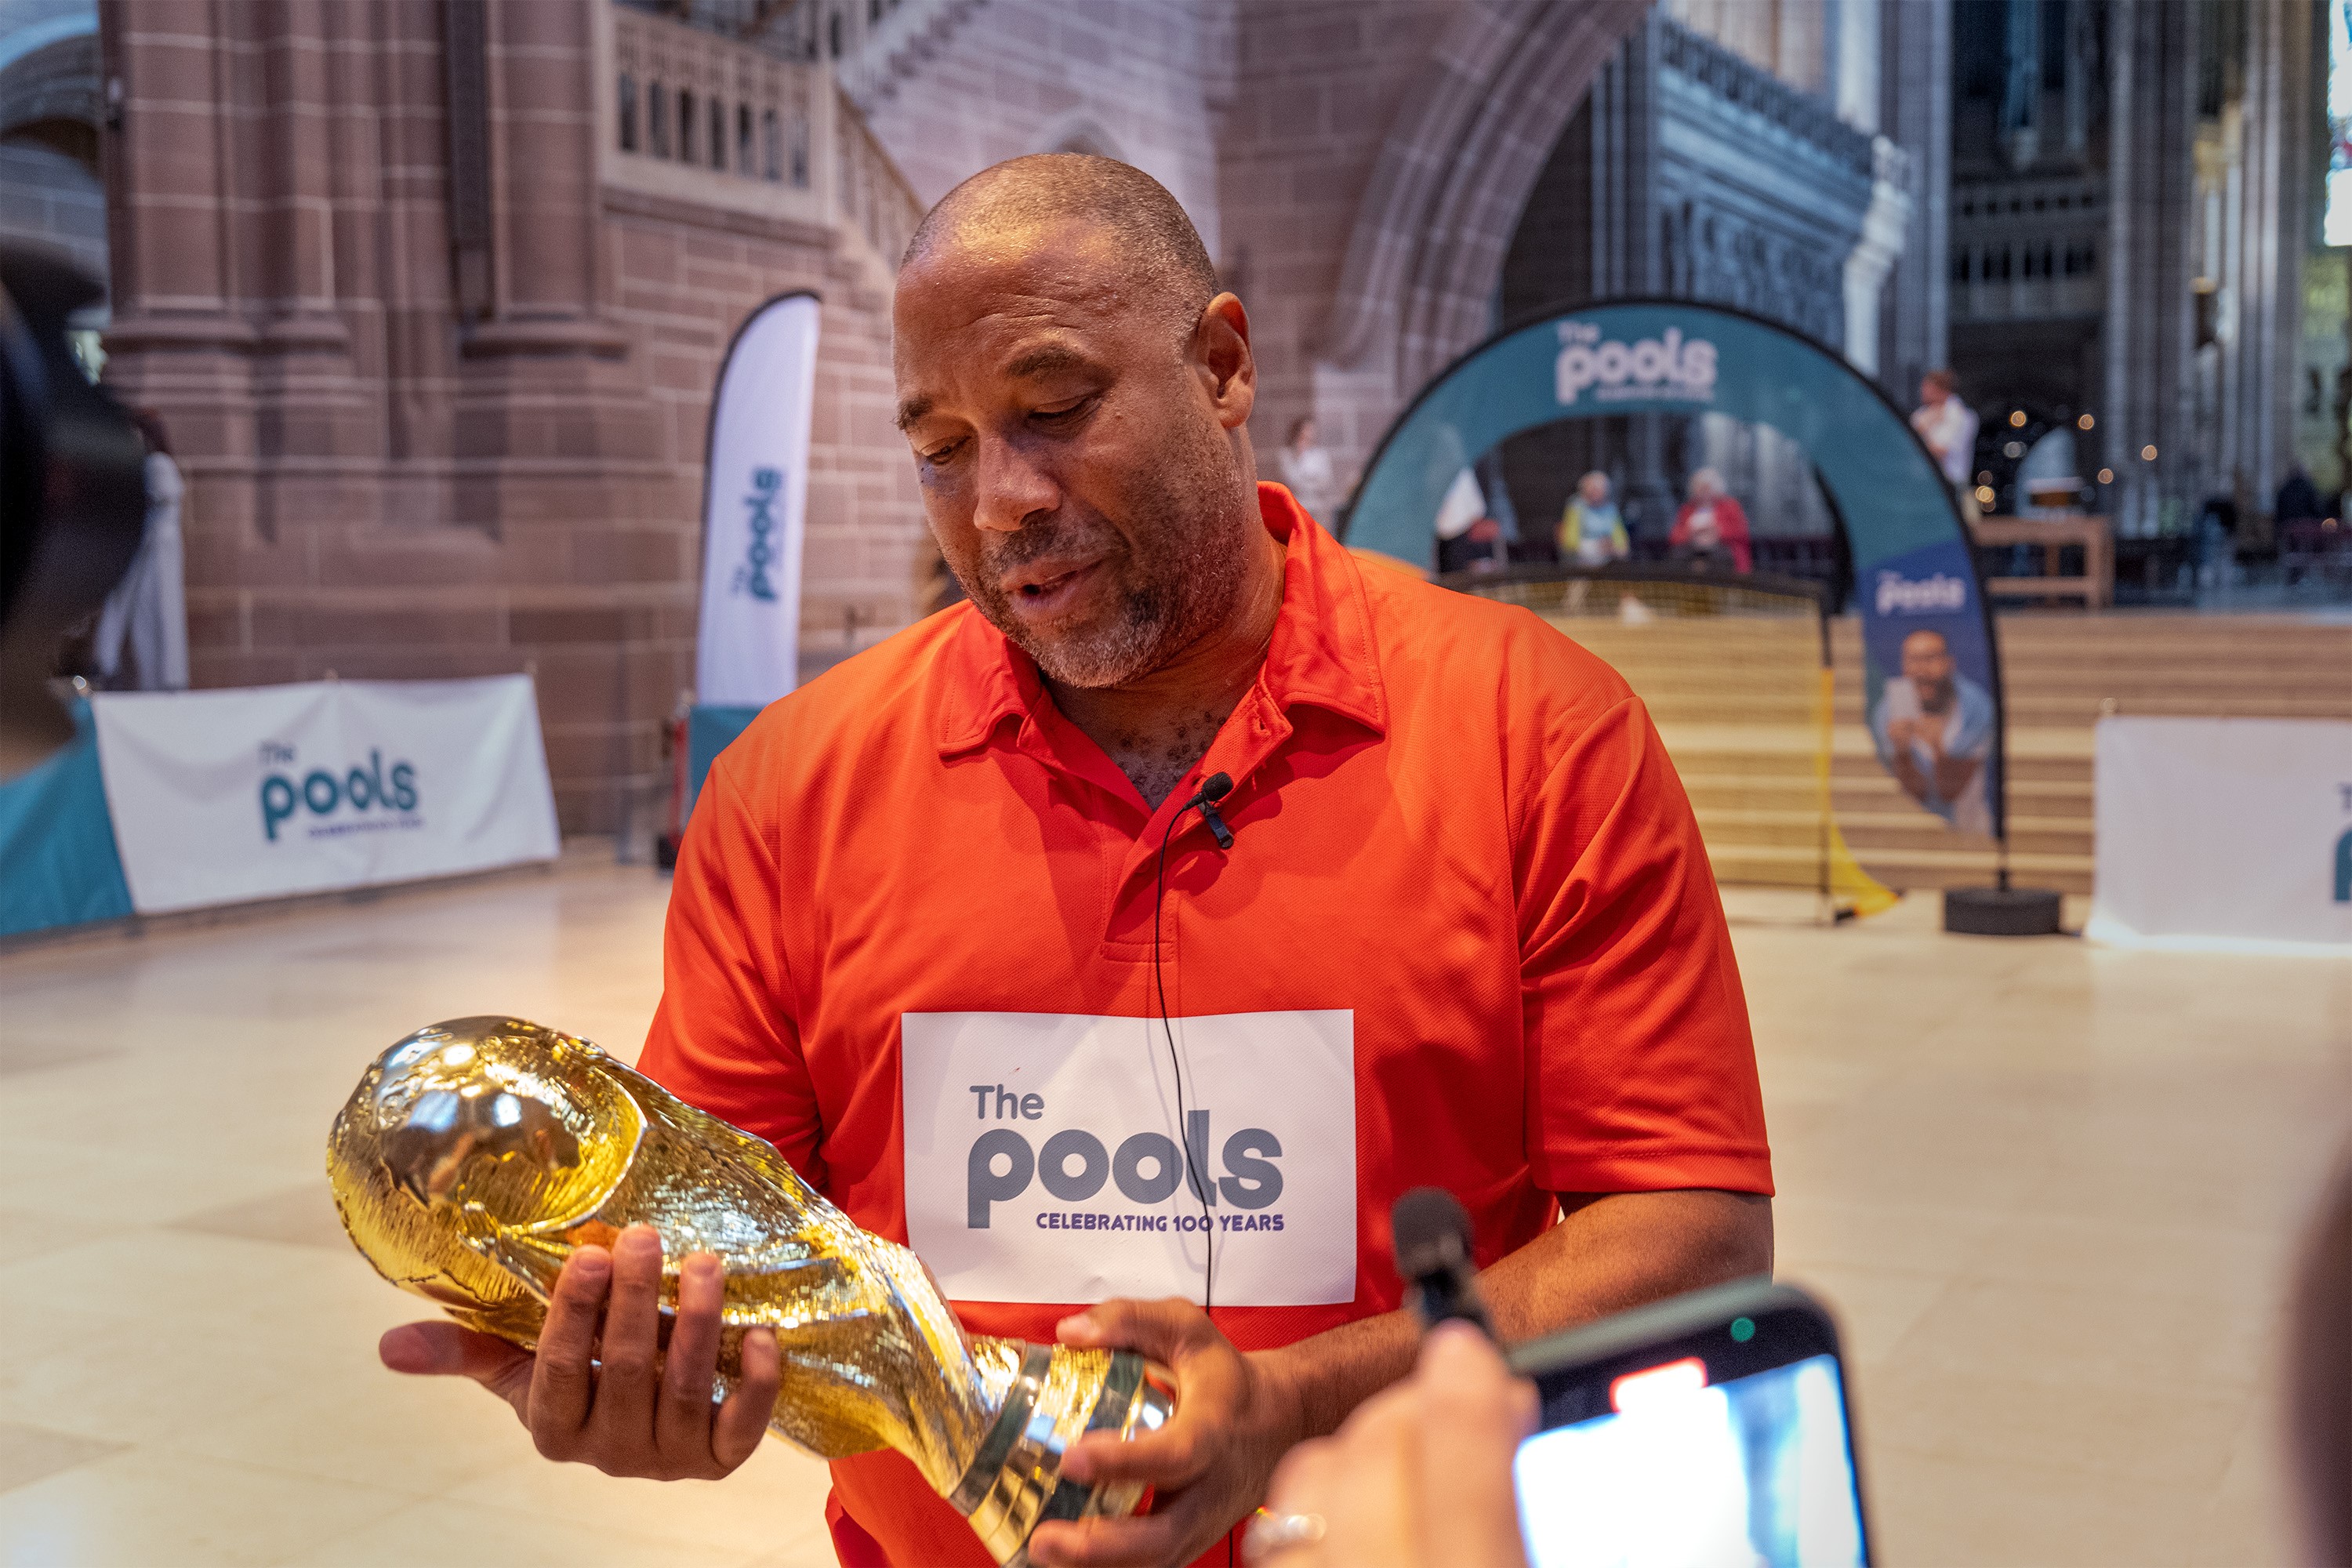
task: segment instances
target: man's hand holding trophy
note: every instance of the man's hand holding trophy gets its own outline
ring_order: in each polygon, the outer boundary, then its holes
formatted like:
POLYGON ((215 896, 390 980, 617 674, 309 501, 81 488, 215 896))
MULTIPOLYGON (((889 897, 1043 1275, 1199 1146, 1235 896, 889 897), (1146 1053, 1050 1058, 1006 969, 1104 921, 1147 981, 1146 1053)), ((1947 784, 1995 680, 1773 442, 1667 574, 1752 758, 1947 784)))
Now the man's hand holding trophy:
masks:
POLYGON ((1139 1483, 1064 1481, 1060 1458, 1084 1434, 1109 1431, 1129 1438, 1160 1427, 1173 1409, 1167 1374, 1133 1352, 968 1337, 915 1255, 861 1229, 808 1186, 771 1145, 685 1104, 590 1043, 519 1020, 483 1016, 420 1029, 377 1058, 335 1121, 328 1145, 328 1170, 346 1229, 386 1279, 441 1304, 456 1325, 412 1324, 387 1334, 383 1354, 399 1371, 465 1373, 509 1400, 549 1457, 589 1462, 610 1473, 669 1479, 723 1476, 747 1458, 766 1428, 828 1459, 888 1447, 903 1454, 961 1512, 999 1563, 1019 1563, 1039 1522, 1132 1513, 1142 1499, 1139 1483))

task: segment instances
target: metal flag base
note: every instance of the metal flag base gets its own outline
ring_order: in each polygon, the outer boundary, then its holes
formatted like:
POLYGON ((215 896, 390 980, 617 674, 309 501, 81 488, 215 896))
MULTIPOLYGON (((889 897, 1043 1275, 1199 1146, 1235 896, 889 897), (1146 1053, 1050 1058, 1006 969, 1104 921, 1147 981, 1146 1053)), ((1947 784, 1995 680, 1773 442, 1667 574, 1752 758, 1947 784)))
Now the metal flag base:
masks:
POLYGON ((1990 936, 2043 936, 2062 933, 2061 914, 2062 895, 2055 889, 1998 887, 1949 889, 1945 891, 1943 926, 1946 932, 1990 936))

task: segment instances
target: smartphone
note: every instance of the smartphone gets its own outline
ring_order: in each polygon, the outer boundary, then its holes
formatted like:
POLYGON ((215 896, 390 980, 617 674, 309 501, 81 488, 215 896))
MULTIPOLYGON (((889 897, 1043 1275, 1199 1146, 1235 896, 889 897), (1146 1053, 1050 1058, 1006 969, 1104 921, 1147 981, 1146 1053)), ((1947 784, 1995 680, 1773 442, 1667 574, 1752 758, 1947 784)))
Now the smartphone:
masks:
POLYGON ((1515 1369, 1536 1383, 1540 1400, 1539 1428, 1517 1449, 1513 1476, 1529 1568, 1865 1568, 1870 1560, 1845 1373, 1834 1324, 1824 1309, 1803 1291, 1759 1279, 1685 1295, 1523 1346, 1510 1354, 1515 1369))

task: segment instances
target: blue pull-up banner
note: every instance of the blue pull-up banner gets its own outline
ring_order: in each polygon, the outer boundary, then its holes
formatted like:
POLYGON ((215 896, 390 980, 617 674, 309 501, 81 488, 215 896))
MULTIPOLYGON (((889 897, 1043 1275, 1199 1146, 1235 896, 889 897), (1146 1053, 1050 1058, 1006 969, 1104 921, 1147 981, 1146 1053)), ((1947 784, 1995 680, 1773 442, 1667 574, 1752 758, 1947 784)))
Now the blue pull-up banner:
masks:
POLYGON ((1631 414, 1721 415, 1774 428, 1806 449, 1840 516, 1852 549, 1865 655, 1868 721, 1882 760, 1915 801, 1958 830, 1999 835, 2004 831, 2000 686, 1990 616, 1955 500, 1920 440, 1879 389, 1829 348, 1779 325, 1726 308, 1685 301, 1648 300, 1601 304, 1559 312, 1506 331, 1464 356, 1428 386, 1382 440, 1340 524, 1345 542, 1420 563, 1433 559, 1439 506, 1460 473, 1508 437, 1558 421, 1631 414))

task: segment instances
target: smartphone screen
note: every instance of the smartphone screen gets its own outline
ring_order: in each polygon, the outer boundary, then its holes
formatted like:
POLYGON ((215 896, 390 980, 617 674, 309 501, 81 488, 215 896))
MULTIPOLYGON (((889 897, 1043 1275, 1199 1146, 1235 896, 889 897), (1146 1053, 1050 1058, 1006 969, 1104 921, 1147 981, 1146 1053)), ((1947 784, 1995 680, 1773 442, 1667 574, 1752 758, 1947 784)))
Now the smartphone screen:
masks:
POLYGON ((1519 1446, 1513 1467, 1529 1568, 1859 1568, 1867 1561, 1838 1357, 1816 1354, 1710 1384, 1706 1360, 1694 1355, 1627 1373, 1608 1384, 1611 1412, 1538 1432, 1519 1446))

